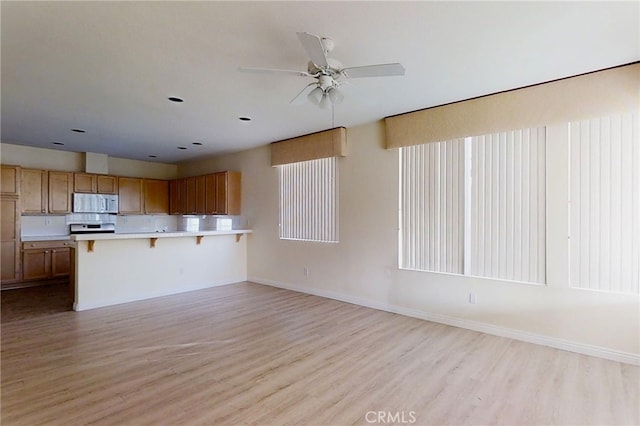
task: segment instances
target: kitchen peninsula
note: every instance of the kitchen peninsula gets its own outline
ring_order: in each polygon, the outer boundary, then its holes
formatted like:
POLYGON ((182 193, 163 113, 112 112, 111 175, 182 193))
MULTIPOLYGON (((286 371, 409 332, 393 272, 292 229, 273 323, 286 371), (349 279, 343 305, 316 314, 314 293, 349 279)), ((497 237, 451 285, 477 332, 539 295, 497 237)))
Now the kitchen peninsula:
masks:
POLYGON ((120 234, 81 234, 70 236, 76 242, 74 276, 75 293, 74 310, 79 311, 184 292, 243 281, 247 280, 247 236, 252 230, 229 230, 223 231, 168 232, 120 234))

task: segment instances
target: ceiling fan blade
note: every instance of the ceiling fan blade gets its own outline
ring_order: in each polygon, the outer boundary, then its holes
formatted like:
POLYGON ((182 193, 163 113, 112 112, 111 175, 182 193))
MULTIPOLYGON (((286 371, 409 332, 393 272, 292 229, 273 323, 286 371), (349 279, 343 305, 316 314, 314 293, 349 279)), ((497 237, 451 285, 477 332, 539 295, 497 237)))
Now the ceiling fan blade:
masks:
POLYGON ((252 73, 275 74, 286 74, 299 76, 306 77, 314 77, 314 75, 307 73, 309 72, 303 71, 289 70, 266 68, 244 67, 239 67, 238 70, 242 72, 252 73))
POLYGON ((317 82, 312 82, 314 83, 310 83, 301 90, 290 102, 290 104, 295 105, 300 105, 304 103, 307 99, 307 96, 313 86, 317 86, 317 82))
POLYGON ((305 32, 298 32, 297 34, 302 45, 309 56, 313 63, 319 67, 323 68, 327 68, 329 66, 327 60, 323 45, 319 37, 305 32))
POLYGON ((405 74, 405 69, 400 63, 392 63, 390 64, 384 64, 364 66, 344 68, 341 72, 346 78, 380 77, 385 76, 401 76, 405 74))

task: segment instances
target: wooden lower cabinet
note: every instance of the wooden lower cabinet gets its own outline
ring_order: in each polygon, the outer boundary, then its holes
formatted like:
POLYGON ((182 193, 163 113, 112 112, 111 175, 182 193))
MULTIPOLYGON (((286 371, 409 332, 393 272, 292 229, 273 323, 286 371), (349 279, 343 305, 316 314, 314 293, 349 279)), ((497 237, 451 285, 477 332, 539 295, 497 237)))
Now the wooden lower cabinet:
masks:
POLYGON ((19 244, 14 241, 2 241, 0 244, 1 268, 0 273, 0 277, 2 284, 13 283, 20 280, 19 267, 19 244))
POLYGON ((23 281, 46 280, 60 278, 65 278, 70 275, 71 263, 71 247, 73 243, 69 241, 36 241, 23 243, 22 258, 23 281))
POLYGON ((0 197, 0 218, 1 222, 0 229, 0 254, 1 258, 0 271, 0 281, 3 287, 8 284, 20 281, 20 200, 14 197, 0 197))
POLYGON ((36 280, 42 280, 51 278, 51 257, 50 250, 44 249, 23 250, 23 281, 36 280))

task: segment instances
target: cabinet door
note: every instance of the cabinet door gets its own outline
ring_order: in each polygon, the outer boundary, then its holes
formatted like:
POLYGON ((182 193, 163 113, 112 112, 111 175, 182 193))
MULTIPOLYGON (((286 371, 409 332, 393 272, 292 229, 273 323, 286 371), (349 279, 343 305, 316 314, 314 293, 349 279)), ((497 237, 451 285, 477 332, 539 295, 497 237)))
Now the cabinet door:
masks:
POLYGON ((19 233, 18 226, 20 218, 19 209, 20 200, 15 198, 3 198, 0 199, 0 219, 1 223, 0 228, 0 241, 17 241, 19 238, 19 233))
POLYGON ((205 176, 204 175, 200 176, 195 176, 195 212, 198 214, 205 214, 206 210, 205 206, 206 202, 206 185, 205 176))
POLYGON ((186 183, 186 201, 185 206, 186 214, 196 214, 196 181, 195 177, 190 177, 185 179, 186 183))
POLYGON ((118 194, 118 178, 115 176, 101 175, 97 175, 97 193, 102 194, 118 194))
POLYGON ((179 180, 171 180, 169 184, 170 212, 171 215, 177 214, 181 214, 179 207, 179 180))
POLYGON ((69 276, 70 272, 70 268, 71 262, 70 254, 71 252, 69 248, 56 248, 51 250, 51 274, 50 274, 52 278, 64 277, 69 276))
POLYGON ((16 166, 11 166, 1 165, 0 186, 0 194, 7 196, 20 196, 20 168, 16 166))
POLYGON ((97 176, 95 175, 83 173, 74 173, 73 177, 74 181, 73 192, 78 193, 97 193, 97 176))
POLYGON ((216 174, 210 174, 205 176, 205 214, 217 214, 216 199, 216 174))
POLYGON ((144 199, 145 213, 150 214, 169 214, 169 182, 165 180, 145 179, 144 182, 144 199))
POLYGON ((49 249, 36 249, 32 250, 23 250, 23 280, 31 280, 48 279, 50 276, 51 265, 50 267, 51 254, 49 249))
POLYGON ((19 239, 20 232, 19 228, 20 222, 20 200, 16 198, 3 198, 0 198, 0 218, 1 222, 0 229, 0 238, 1 242, 0 253, 1 258, 0 262, 0 281, 5 282, 12 282, 20 280, 20 262, 19 239))
POLYGON ((237 172, 228 171, 224 172, 216 173, 216 214, 239 215, 241 210, 241 174, 237 172))
POLYGON ((119 208, 119 212, 123 214, 143 214, 143 180, 138 178, 130 178, 120 177, 118 180, 119 208))
POLYGON ((58 172, 50 171, 48 176, 49 182, 49 198, 48 202, 49 208, 49 213, 58 214, 65 214, 71 212, 71 195, 73 191, 73 173, 67 172, 58 172))
POLYGON ((16 241, 2 241, 0 244, 0 280, 2 283, 9 282, 14 282, 19 280, 19 243, 16 241))
POLYGON ((48 176, 47 171, 34 169, 21 169, 21 201, 22 213, 30 214, 41 213, 47 213, 48 191, 48 176))

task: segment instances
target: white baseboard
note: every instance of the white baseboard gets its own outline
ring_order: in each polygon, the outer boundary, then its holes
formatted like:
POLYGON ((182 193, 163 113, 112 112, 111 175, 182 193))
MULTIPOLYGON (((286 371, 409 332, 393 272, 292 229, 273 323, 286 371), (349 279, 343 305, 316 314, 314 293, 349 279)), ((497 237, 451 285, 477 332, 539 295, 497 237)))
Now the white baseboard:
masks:
POLYGON ((430 313, 424 311, 343 294, 325 290, 282 283, 257 277, 249 277, 248 281, 256 283, 332 299, 357 305, 439 323, 498 336, 582 354, 634 365, 640 365, 640 355, 628 353, 547 336, 510 328, 438 314, 430 313))

